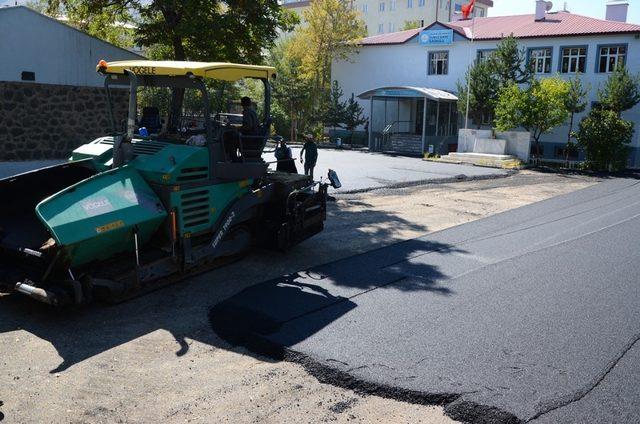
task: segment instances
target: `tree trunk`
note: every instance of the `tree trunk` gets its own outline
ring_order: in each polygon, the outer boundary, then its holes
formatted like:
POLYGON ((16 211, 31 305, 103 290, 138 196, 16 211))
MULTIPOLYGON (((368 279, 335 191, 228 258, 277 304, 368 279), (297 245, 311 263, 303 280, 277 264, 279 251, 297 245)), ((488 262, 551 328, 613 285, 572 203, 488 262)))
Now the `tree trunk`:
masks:
POLYGON ((569 149, 571 142, 571 138, 574 119, 574 114, 575 113, 571 112, 570 117, 569 129, 567 141, 567 145, 565 149, 565 166, 569 167, 569 149))
MULTIPOLYGON (((182 37, 175 33, 175 29, 179 24, 181 17, 175 5, 171 8, 166 7, 161 9, 162 14, 167 26, 167 32, 171 33, 171 41, 174 53, 174 60, 181 61, 186 60, 186 54, 184 48, 182 37)), ((182 88, 173 88, 168 124, 167 128, 171 130, 179 129, 180 120, 184 98, 185 90, 182 88)))
POLYGON ((290 141, 293 141, 294 139, 295 133, 294 135, 295 129, 295 121, 293 108, 293 104, 291 102, 290 107, 291 107, 290 118, 291 119, 290 126, 290 141))
MULTIPOLYGON (((169 117, 168 128, 172 130, 179 130, 180 122, 184 100, 185 92, 185 88, 172 88, 172 95, 170 113, 169 117)), ((181 37, 177 36, 174 36, 172 41, 173 43, 175 60, 181 61, 186 59, 184 48, 181 37)))

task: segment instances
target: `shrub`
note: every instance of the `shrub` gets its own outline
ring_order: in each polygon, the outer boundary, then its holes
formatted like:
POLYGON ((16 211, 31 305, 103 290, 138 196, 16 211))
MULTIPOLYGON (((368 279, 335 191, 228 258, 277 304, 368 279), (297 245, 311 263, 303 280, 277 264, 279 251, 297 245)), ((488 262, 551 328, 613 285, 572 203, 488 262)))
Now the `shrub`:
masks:
POLYGON ((588 115, 581 121, 577 135, 578 144, 586 153, 586 164, 590 169, 611 171, 625 169, 629 153, 629 145, 632 139, 633 131, 633 123, 621 119, 615 111, 607 110, 592 109, 588 115))

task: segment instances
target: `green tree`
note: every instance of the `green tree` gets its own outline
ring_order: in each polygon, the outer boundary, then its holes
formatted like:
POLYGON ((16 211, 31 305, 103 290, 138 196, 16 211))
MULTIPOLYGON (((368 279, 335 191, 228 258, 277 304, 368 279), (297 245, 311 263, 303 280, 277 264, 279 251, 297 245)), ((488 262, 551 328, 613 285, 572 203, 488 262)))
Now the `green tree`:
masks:
POLYGON ((498 97, 497 80, 490 61, 478 61, 467 70, 464 81, 457 81, 458 102, 457 103, 459 112, 462 116, 466 116, 467 100, 467 94, 469 94, 469 116, 476 124, 477 128, 481 127, 484 116, 493 117, 496 102, 498 97))
POLYGON ((633 133, 633 124, 620 118, 617 112, 613 110, 592 109, 587 117, 581 121, 577 135, 579 146, 585 151, 587 164, 591 169, 611 171, 625 169, 633 133))
POLYGON ((516 39, 512 34, 505 38, 498 44, 496 49, 492 54, 489 60, 500 87, 504 87, 512 83, 520 84, 529 82, 533 76, 533 70, 531 64, 527 62, 527 56, 524 48, 520 49, 516 39))
POLYGON ((496 115, 496 128, 500 131, 506 131, 518 127, 522 127, 531 133, 536 146, 537 154, 540 155, 540 136, 566 121, 568 113, 565 102, 569 88, 569 83, 559 78, 555 77, 541 80, 533 79, 525 88, 521 88, 513 82, 501 90, 495 111, 496 115))
POLYGON ((421 26, 421 21, 419 20, 407 20, 409 21, 405 21, 401 30, 403 31, 420 28, 421 26))
POLYGON ((345 102, 341 100, 344 94, 337 81, 333 81, 332 87, 323 121, 330 126, 334 128, 339 127, 347 120, 346 109, 347 106, 345 102))
POLYGON ((364 111, 361 105, 356 101, 353 93, 346 103, 345 118, 344 124, 346 129, 350 131, 353 136, 353 132, 358 126, 363 125, 367 122, 367 118, 364 117, 364 111))
POLYGON ((344 126, 349 132, 349 141, 352 145, 354 142, 353 138, 355 129, 359 126, 363 125, 367 122, 367 118, 364 117, 364 111, 361 105, 356 101, 353 92, 346 103, 345 114, 344 126))
POLYGON ((314 102, 313 116, 317 119, 322 119, 331 87, 331 67, 334 60, 349 60, 358 50, 357 40, 366 36, 366 30, 357 10, 351 8, 347 2, 340 0, 317 0, 312 2, 310 7, 302 14, 306 25, 300 28, 292 35, 291 55, 296 57, 301 61, 302 76, 312 83, 313 90, 310 94, 314 102))
MULTIPOLYGON (((161 59, 180 60, 223 61, 257 63, 263 62, 264 51, 273 45, 279 30, 290 31, 298 20, 294 14, 280 6, 278 0, 180 0, 49 0, 52 6, 61 5, 68 11, 81 4, 88 21, 108 10, 114 13, 121 11, 129 13, 132 18, 136 42, 143 46, 162 46, 157 52, 161 59)), ((181 112, 184 98, 184 89, 173 89, 169 126, 176 126, 181 112)))
POLYGON ((135 46, 135 31, 132 14, 128 8, 108 5, 98 10, 91 9, 89 3, 79 0, 69 0, 65 1, 55 0, 33 0, 27 3, 28 7, 57 19, 63 20, 68 24, 84 32, 123 48, 130 48, 135 46))
POLYGON ((312 102, 309 93, 313 90, 310 81, 302 77, 301 60, 291 53, 292 38, 284 38, 269 51, 269 63, 276 68, 278 77, 273 82, 273 92, 274 104, 273 111, 279 114, 274 116, 274 123, 278 132, 285 133, 285 125, 290 135, 290 140, 296 140, 299 129, 305 129, 312 102))
POLYGON ((632 108, 640 102, 640 76, 636 75, 631 75, 625 66, 619 65, 609 77, 603 88, 598 91, 599 102, 603 108, 614 111, 619 115, 624 111, 632 108))
POLYGON ((570 152, 574 150, 575 146, 572 140, 574 136, 573 127, 575 114, 585 112, 588 103, 586 97, 590 89, 582 84, 581 76, 578 73, 574 78, 568 81, 569 85, 567 95, 565 99, 565 106, 569 114, 569 128, 567 138, 567 144, 565 150, 565 160, 568 162, 570 152))

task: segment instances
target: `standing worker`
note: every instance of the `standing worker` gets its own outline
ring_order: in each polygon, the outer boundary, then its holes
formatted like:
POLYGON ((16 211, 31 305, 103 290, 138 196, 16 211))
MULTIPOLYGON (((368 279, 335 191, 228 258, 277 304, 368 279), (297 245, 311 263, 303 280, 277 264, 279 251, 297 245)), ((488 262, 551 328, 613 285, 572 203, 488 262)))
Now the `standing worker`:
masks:
POLYGON ((308 134, 309 135, 305 135, 305 142, 302 149, 300 153, 300 160, 304 167, 304 174, 310 176, 313 180, 314 174, 314 169, 316 165, 318 156, 318 150, 317 145, 313 139, 313 136, 308 134), (303 153, 307 153, 305 155, 303 161, 303 153))

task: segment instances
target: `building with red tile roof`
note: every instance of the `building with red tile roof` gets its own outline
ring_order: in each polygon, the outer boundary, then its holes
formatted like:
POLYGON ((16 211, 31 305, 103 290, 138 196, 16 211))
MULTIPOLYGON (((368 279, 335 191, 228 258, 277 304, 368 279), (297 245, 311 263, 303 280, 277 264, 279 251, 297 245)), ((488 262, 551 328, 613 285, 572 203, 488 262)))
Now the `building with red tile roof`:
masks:
POLYGON ((416 38, 420 32, 435 25, 442 25, 451 29, 465 38, 477 40, 499 40, 511 34, 518 38, 536 38, 620 34, 633 34, 640 33, 640 25, 623 22, 610 21, 584 16, 562 11, 560 12, 546 14, 543 20, 535 20, 535 14, 476 18, 446 23, 437 23, 424 27, 405 31, 371 36, 361 40, 361 45, 401 44, 416 38))
MULTIPOLYGON (((546 1, 532 1, 536 14, 493 17, 482 17, 454 22, 438 22, 412 30, 370 36, 359 41, 360 51, 348 61, 335 61, 332 70, 332 78, 338 81, 346 97, 356 95, 370 120, 369 129, 371 146, 377 146, 385 128, 389 126, 411 138, 428 138, 435 147, 436 152, 449 149, 456 143, 458 129, 465 126, 464 114, 455 115, 450 99, 434 98, 420 94, 436 90, 456 95, 460 87, 464 87, 464 74, 475 61, 489 57, 503 38, 513 34, 527 58, 533 64, 537 78, 548 78, 556 75, 567 80, 578 76, 589 89, 588 98, 590 106, 598 101, 598 92, 617 65, 624 64, 633 74, 640 74, 640 25, 625 22, 627 4, 615 3, 616 13, 606 13, 613 19, 603 20, 562 11, 545 13, 546 1)), ((569 129, 565 124, 542 137, 544 157, 551 159, 562 159, 569 129)), ((633 137, 630 165, 640 168, 640 131, 636 130, 633 137)), ((640 129, 640 106, 623 113, 623 118, 633 122, 640 129)), ((576 124, 588 111, 575 117, 576 124)), ((477 123, 469 122, 469 127, 475 127, 477 123)))

